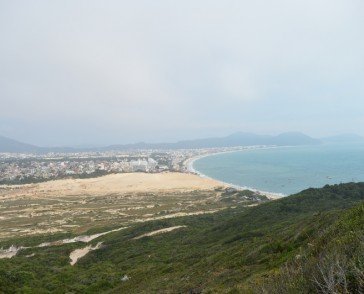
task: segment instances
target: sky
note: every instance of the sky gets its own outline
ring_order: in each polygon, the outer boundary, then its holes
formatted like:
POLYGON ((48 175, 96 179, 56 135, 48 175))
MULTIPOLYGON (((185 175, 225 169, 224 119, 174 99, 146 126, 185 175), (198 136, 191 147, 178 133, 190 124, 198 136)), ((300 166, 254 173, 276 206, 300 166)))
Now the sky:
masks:
POLYGON ((364 134, 364 0, 256 0, 252 1, 212 0, 138 0, 132 1, 114 0, 12 1, 0 0, 0 134, 26 142, 43 146, 93 146, 144 141, 151 142, 162 142, 226 135, 239 131, 263 134, 276 134, 289 131, 300 131, 315 137, 346 133, 364 134))

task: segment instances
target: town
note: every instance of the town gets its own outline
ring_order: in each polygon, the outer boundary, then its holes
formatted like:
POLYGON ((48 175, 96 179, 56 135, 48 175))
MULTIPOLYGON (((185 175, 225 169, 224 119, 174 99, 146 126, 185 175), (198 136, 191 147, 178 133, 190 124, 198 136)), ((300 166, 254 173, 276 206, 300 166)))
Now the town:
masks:
POLYGON ((171 172, 194 172, 190 165, 191 159, 202 156, 215 153, 241 150, 249 148, 265 147, 263 146, 253 146, 251 147, 215 148, 199 149, 163 150, 144 150, 122 151, 92 152, 60 153, 34 154, 0 153, 0 184, 17 184, 32 183, 65 178, 87 178, 100 176, 113 173, 119 173, 142 172, 148 173, 171 172))

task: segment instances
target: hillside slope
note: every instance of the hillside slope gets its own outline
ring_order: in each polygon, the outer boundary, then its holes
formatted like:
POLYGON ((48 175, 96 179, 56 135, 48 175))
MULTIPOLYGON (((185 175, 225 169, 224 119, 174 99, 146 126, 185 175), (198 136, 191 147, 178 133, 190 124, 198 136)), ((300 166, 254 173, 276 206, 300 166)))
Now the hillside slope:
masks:
POLYGON ((20 142, 3 136, 0 136, 0 152, 9 152, 20 153, 24 152, 26 153, 37 152, 39 149, 39 147, 33 145, 20 142))
MULTIPOLYGON (((348 270, 341 274, 347 281, 346 286, 356 293, 363 287, 363 277, 359 274, 364 270, 363 231, 363 215, 364 183, 326 186, 321 189, 308 189, 296 195, 252 207, 239 206, 215 214, 185 217, 150 222, 138 225, 95 239, 91 244, 96 247, 99 242, 103 242, 102 247, 89 253, 74 266, 70 265, 69 254, 74 250, 83 246, 77 243, 53 247, 25 249, 14 258, 0 260, 0 292, 12 293, 19 290, 34 293, 49 293, 81 292, 98 293, 102 292, 121 293, 197 293, 205 292, 268 293, 307 293, 319 290, 319 284, 322 279, 319 274, 321 260, 331 260, 321 256, 330 256, 331 252, 340 252, 338 264, 344 259, 348 270), (162 234, 150 234, 170 227, 179 228, 162 234), (299 256, 307 263, 307 269, 296 262, 299 256), (316 274, 319 283, 312 282, 312 273, 316 274)), ((35 244, 40 241, 37 237, 11 241, 23 245, 35 244)), ((344 286, 340 283, 337 286, 340 291, 344 286)))
POLYGON ((250 290, 255 289, 261 289, 261 292, 270 293, 360 293, 364 293, 364 204, 362 203, 340 214, 339 220, 334 222, 326 228, 322 228, 318 237, 311 240, 306 247, 302 248, 301 252, 278 269, 254 278, 251 284, 250 290))

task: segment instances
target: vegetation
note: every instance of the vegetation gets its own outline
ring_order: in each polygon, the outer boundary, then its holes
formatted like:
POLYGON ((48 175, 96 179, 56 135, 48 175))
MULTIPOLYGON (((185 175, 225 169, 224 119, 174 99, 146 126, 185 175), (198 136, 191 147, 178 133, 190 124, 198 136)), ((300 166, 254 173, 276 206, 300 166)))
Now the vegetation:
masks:
POLYGON ((256 279, 254 286, 260 288, 262 292, 271 293, 312 293, 316 292, 325 293, 363 293, 364 287, 364 204, 360 204, 344 213, 339 219, 322 232, 321 236, 311 242, 308 247, 300 254, 280 268, 277 272, 273 272, 267 277, 262 276, 262 279, 256 279))
MULTIPOLYGON (((298 194, 280 200, 266 202, 254 207, 247 207, 237 202, 236 208, 232 208, 213 214, 147 222, 92 240, 93 245, 102 241, 104 246, 100 249, 89 253, 74 266, 69 265, 69 252, 86 245, 77 243, 52 247, 24 249, 11 259, 0 259, 0 293, 98 293, 102 292, 119 293, 202 293, 226 292, 230 293, 364 293, 364 183, 351 183, 325 187, 321 189, 308 189, 298 194), (137 239, 135 237, 158 229, 182 225, 187 226, 168 233, 137 239)), ((10 243, 19 245, 36 244, 44 241, 44 237, 33 237, 26 239, 13 239, 10 243)), ((246 195, 235 195, 237 199, 246 195)), ((9 241, 0 246, 10 245, 9 241)))
POLYGON ((95 178, 104 176, 109 174, 113 174, 115 172, 109 172, 102 170, 96 170, 95 172, 89 173, 76 174, 64 175, 57 175, 57 177, 53 178, 52 177, 48 178, 41 178, 32 176, 24 177, 18 177, 12 180, 0 180, 0 185, 13 185, 28 184, 32 184, 45 182, 54 180, 67 179, 80 179, 95 178))

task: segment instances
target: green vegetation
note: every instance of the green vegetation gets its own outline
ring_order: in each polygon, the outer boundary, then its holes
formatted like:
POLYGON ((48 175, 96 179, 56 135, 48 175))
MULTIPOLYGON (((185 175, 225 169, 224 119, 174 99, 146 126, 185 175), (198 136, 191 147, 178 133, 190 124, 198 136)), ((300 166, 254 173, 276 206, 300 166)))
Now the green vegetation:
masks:
POLYGON ((322 235, 312 241, 305 250, 276 271, 255 280, 255 287, 262 289, 262 292, 271 293, 312 293, 316 292, 325 293, 363 293, 364 287, 364 204, 360 204, 349 210, 342 215, 339 220, 335 222, 322 232, 322 235))
POLYGON ((109 174, 113 174, 115 172, 109 172, 101 170, 95 170, 97 171, 88 174, 88 173, 77 174, 67 175, 59 175, 55 178, 40 178, 31 176, 25 177, 18 177, 12 180, 0 180, 0 185, 12 185, 31 184, 40 183, 54 180, 69 179, 80 179, 95 178, 104 176, 109 174))
MULTIPOLYGON (((70 266, 69 254, 73 249, 85 247, 85 244, 75 243, 52 247, 24 249, 11 259, 0 259, 0 293, 98 293, 102 292, 119 293, 213 293, 217 292, 238 293, 362 293, 364 289, 364 183, 326 186, 321 189, 308 189, 298 194, 280 200, 266 202, 254 207, 245 207, 237 201, 236 208, 230 208, 214 214, 184 217, 148 222, 132 226, 127 229, 92 240, 92 245, 102 241, 104 247, 88 254, 74 266, 70 266), (168 233, 138 239, 133 238, 149 232, 178 225, 187 226, 168 233), (122 279, 126 274, 130 279, 122 279)), ((35 244, 45 241, 43 236, 8 241, 0 246, 12 244, 20 245, 35 244)), ((245 194, 233 196, 238 200, 245 194)))

